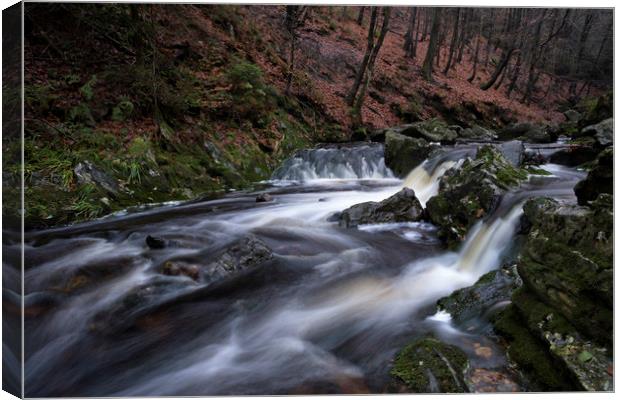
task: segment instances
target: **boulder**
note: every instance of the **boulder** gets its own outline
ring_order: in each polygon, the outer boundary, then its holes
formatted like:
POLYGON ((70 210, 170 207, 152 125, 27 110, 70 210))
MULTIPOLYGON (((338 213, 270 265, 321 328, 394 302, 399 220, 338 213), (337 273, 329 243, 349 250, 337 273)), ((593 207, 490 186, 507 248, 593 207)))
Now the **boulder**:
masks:
POLYGON ((426 211, 430 219, 438 228, 438 236, 447 243, 449 247, 454 247, 463 241, 470 227, 478 220, 493 212, 504 192, 510 188, 519 185, 521 181, 526 180, 528 175, 527 171, 515 167, 505 159, 497 148, 491 145, 486 145, 479 149, 475 159, 467 158, 460 169, 451 169, 441 178, 438 194, 430 199, 426 205, 426 211))
POLYGON ((435 147, 424 139, 418 138, 413 138, 388 130, 385 139, 385 161, 387 166, 399 177, 404 177, 412 170, 424 161, 435 147))
POLYGON ((576 123, 582 118, 582 114, 579 112, 575 110, 571 109, 567 110, 563 113, 563 114, 567 122, 576 123))
POLYGON ((574 189, 579 205, 586 205, 591 201, 595 200, 601 193, 613 194, 613 148, 609 147, 598 155, 595 166, 589 172, 585 179, 577 183, 574 189))
POLYGON ((582 111, 582 117, 578 123, 579 128, 583 128, 587 126, 592 125, 609 118, 613 118, 613 92, 610 91, 605 94, 593 100, 587 100, 582 102, 580 110, 582 111))
POLYGON ((591 136, 595 138, 598 145, 604 147, 608 146, 613 145, 613 141, 614 127, 613 118, 609 118, 597 124, 588 126, 582 129, 581 134, 582 137, 586 136, 591 136))
POLYGON ((461 139, 481 141, 491 141, 497 139, 497 134, 495 131, 482 127, 478 125, 474 125, 470 128, 465 128, 459 132, 459 138, 461 139))
POLYGON ((398 392, 426 393, 462 393, 468 391, 464 376, 468 368, 468 360, 466 354, 457 347, 442 342, 430 336, 426 336, 411 343, 402 349, 396 357, 394 364, 390 372, 395 381, 393 385, 398 392))
POLYGON ((515 167, 519 167, 522 163, 524 158, 524 146, 522 142, 518 140, 514 140, 510 141, 504 142, 497 147, 503 156, 511 165, 515 167))
POLYGON ((538 382, 543 390, 611 390, 613 378, 609 373, 612 364, 613 296, 613 208, 611 195, 603 194, 589 207, 567 204, 548 198, 533 198, 524 204, 524 218, 529 229, 519 258, 518 271, 524 285, 513 293, 511 306, 502 312, 495 322, 496 331, 508 340, 510 358, 530 377, 538 382))
POLYGON ((162 249, 166 247, 166 241, 163 239, 158 237, 150 236, 152 235, 147 235, 145 242, 149 248, 154 249, 162 249))
POLYGON ((346 228, 351 228, 363 224, 403 222, 418 221, 422 219, 423 209, 413 190, 408 188, 405 188, 394 195, 380 202, 367 202, 355 205, 343 211, 340 215, 339 226, 346 228))
POLYGON ((516 269, 516 265, 508 265, 496 270, 489 272, 481 277, 474 285, 454 291, 451 295, 440 299, 437 303, 440 310, 444 310, 450 314, 454 323, 469 332, 483 328, 488 328, 488 322, 493 315, 509 304, 513 291, 522 285, 516 269))
POLYGON ((82 185, 87 184, 91 184, 100 187, 110 194, 117 194, 119 190, 119 186, 115 179, 89 161, 85 160, 85 161, 78 163, 74 169, 74 173, 78 184, 82 185))
POLYGON ((221 279, 226 278, 251 268, 256 267, 269 260, 274 256, 271 249, 262 241, 253 235, 249 234, 225 247, 220 253, 215 255, 214 261, 201 268, 202 277, 202 281, 211 282, 221 279))
POLYGON ((163 275, 174 276, 186 276, 190 278, 196 282, 199 278, 200 267, 196 264, 192 264, 180 261, 166 261, 163 266, 162 271, 163 275))
POLYGON ((500 140, 507 140, 518 139, 532 143, 549 143, 554 141, 554 138, 550 134, 546 126, 532 124, 530 123, 514 123, 516 124, 511 124, 505 127, 499 132, 498 136, 500 140))
POLYGON ((449 144, 454 143, 458 135, 456 131, 450 127, 447 123, 438 119, 431 119, 422 121, 411 124, 405 125, 395 130, 399 133, 414 138, 421 138, 431 142, 438 142, 444 144, 449 144))
POLYGON ((565 165, 570 167, 574 167, 593 161, 597 158, 599 151, 592 146, 584 145, 570 145, 572 146, 556 151, 549 156, 548 162, 556 164, 565 165))

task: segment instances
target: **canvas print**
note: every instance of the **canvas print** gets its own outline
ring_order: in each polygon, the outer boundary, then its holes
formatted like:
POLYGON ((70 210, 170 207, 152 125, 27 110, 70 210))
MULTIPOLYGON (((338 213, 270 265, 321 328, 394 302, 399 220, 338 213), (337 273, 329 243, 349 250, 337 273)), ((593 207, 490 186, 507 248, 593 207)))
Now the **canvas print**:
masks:
POLYGON ((3 11, 3 390, 24 397, 91 397, 613 391, 613 9, 598 8, 417 7, 374 5, 349 6, 26 2, 3 11))

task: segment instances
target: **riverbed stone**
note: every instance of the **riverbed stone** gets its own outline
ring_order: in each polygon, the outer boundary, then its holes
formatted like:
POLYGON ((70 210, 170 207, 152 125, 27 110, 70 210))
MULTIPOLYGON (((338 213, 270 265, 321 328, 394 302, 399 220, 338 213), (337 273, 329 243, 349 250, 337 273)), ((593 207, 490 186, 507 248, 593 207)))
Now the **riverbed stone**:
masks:
POLYGON ((427 202, 426 209, 429 218, 438 228, 438 236, 447 243, 449 247, 454 247, 463 241, 468 231, 477 221, 493 212, 506 190, 519 185, 523 181, 527 179, 527 171, 514 167, 504 158, 499 150, 490 144, 479 148, 475 159, 467 158, 459 169, 450 169, 440 180, 439 193, 427 202))
POLYGON ((585 137, 591 136, 595 138, 598 145, 602 147, 613 145, 614 125, 613 118, 608 118, 594 125, 590 125, 582 129, 580 136, 585 137))
POLYGON ((610 147, 600 153, 593 168, 589 171, 587 177, 583 180, 577 183, 574 190, 578 200, 578 204, 585 205, 594 200, 602 193, 613 194, 613 148, 610 147))
POLYGON ((472 140, 485 141, 489 141, 497 139, 497 133, 490 129, 485 128, 479 125, 473 125, 472 127, 466 128, 461 130, 458 135, 460 139, 472 140))
POLYGON ((406 222, 419 221, 423 215, 423 209, 413 190, 409 188, 405 188, 394 195, 380 202, 368 202, 357 204, 343 211, 340 215, 339 226, 346 228, 352 228, 362 224, 390 223, 397 222, 406 222))
POLYGON ((411 343, 402 349, 396 357, 390 373, 395 380, 394 384, 399 392, 428 393, 460 393, 467 392, 467 386, 463 377, 469 366, 466 354, 456 346, 447 344, 431 336, 426 336, 411 343), (398 386, 404 386, 400 391, 398 386))
POLYGON ((421 138, 431 142, 438 142, 444 144, 450 144, 454 143, 458 136, 457 131, 453 129, 445 122, 436 118, 418 122, 402 126, 397 132, 413 138, 421 138))
POLYGON ((78 184, 82 185, 87 184, 91 184, 102 188, 107 192, 111 194, 117 194, 119 190, 119 186, 115 179, 113 178, 100 168, 98 167, 88 160, 84 160, 76 165, 74 172, 78 184))
POLYGON ((422 138, 414 138, 403 135, 388 129, 385 139, 385 158, 386 166, 390 168, 398 177, 404 177, 412 170, 422 163, 436 146, 431 145, 428 141, 422 138))
POLYGON ((220 279, 227 278, 241 272, 260 265, 274 257, 271 250, 262 240, 251 234, 249 234, 235 241, 216 254, 212 262, 201 268, 202 282, 212 282, 220 279))

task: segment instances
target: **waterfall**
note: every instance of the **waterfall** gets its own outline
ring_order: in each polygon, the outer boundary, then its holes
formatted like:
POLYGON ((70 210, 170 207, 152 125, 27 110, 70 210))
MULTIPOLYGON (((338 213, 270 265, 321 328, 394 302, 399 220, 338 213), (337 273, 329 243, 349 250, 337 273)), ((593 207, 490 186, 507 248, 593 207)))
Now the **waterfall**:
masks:
POLYGON ((328 146, 297 151, 293 156, 286 160, 273 174, 271 180, 299 181, 309 181, 321 179, 374 179, 395 178, 391 171, 385 164, 383 146, 379 144, 363 144, 365 145, 328 146))
POLYGON ((422 206, 424 207, 429 199, 437 194, 439 189, 439 181, 446 171, 460 164, 460 161, 454 161, 450 160, 440 163, 429 173, 430 162, 427 160, 421 164, 410 172, 405 179, 403 186, 413 189, 422 206))

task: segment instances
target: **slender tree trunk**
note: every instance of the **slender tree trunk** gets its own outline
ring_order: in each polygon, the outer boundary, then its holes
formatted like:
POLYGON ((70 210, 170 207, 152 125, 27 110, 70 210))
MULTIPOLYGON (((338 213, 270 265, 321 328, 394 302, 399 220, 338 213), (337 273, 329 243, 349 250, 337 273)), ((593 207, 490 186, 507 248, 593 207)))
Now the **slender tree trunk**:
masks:
POLYGON ((420 23, 421 17, 420 11, 418 11, 416 21, 416 27, 414 37, 412 56, 413 58, 417 57, 417 49, 419 38, 420 23))
POLYGON ((359 12, 357 19, 357 24, 361 26, 363 23, 364 15, 366 7, 365 6, 361 6, 359 12))
POLYGON ((481 85, 480 88, 483 90, 487 90, 492 87, 497 80, 500 76, 506 67, 512 55, 516 50, 516 48, 512 47, 509 50, 505 50, 502 58, 499 64, 491 77, 487 83, 481 85))
POLYGON ((472 72, 468 80, 471 84, 473 82, 476 76, 479 52, 480 44, 482 37, 482 32, 484 19, 483 18, 483 14, 481 11, 480 16, 479 31, 477 39, 476 44, 473 60, 473 65, 472 72))
POLYGON ((296 33, 291 33, 290 51, 289 56, 289 61, 285 94, 287 97, 290 93, 290 87, 291 89, 293 75, 295 58, 296 37, 296 33))
POLYGON ((518 78, 520 73, 521 63, 521 53, 519 53, 517 57, 517 59, 516 64, 511 77, 510 83, 507 89, 506 94, 506 96, 509 100, 513 90, 515 89, 518 78))
POLYGON ((433 79, 432 75, 433 69, 433 60, 436 50, 440 24, 441 12, 439 8, 432 8, 432 24, 430 40, 424 62, 423 61, 422 74, 424 79, 432 83, 433 79))
POLYGON ((410 19, 407 31, 405 35, 404 49, 405 51, 405 57, 409 58, 413 58, 413 32, 414 32, 416 16, 417 12, 417 8, 412 7, 410 11, 410 19))
POLYGON ((490 56, 491 50, 491 45, 493 37, 494 30, 494 26, 496 25, 493 24, 494 18, 493 20, 494 14, 494 9, 491 9, 490 20, 491 23, 487 40, 486 52, 484 66, 486 68, 488 64, 490 56))
POLYGON ((375 63, 378 55, 388 31, 391 12, 391 7, 383 7, 383 22, 378 40, 372 48, 366 71, 366 75, 358 95, 354 102, 353 111, 354 118, 358 119, 359 125, 362 123, 361 110, 365 97, 366 92, 371 81, 375 63))
POLYGON ((454 14, 454 22, 451 41, 450 46, 447 63, 443 71, 443 75, 447 75, 451 65, 456 48, 458 38, 459 26, 460 15, 461 9, 456 7, 454 14))
POLYGON ((535 68, 540 56, 539 43, 545 16, 547 11, 545 10, 537 25, 535 29, 534 35, 530 49, 529 65, 528 74, 528 78, 525 91, 523 96, 520 102, 528 102, 534 88, 535 80, 537 80, 538 74, 535 74, 535 68))
POLYGON ((376 23, 377 19, 377 8, 372 6, 371 11, 371 15, 368 33, 367 41, 367 45, 364 57, 360 66, 357 72, 353 87, 352 88, 347 97, 347 103, 350 107, 353 105, 366 70, 372 49, 374 45, 374 40, 376 23))
POLYGON ((429 10, 429 8, 424 8, 424 12, 425 14, 423 32, 421 41, 425 41, 428 34, 428 29, 430 22, 430 18, 432 11, 429 10))
POLYGON ((463 16, 463 20, 461 24, 461 33, 459 37, 458 56, 457 54, 456 63, 461 63, 463 55, 464 49, 469 40, 469 31, 468 27, 469 23, 469 14, 471 13, 466 10, 463 16))

